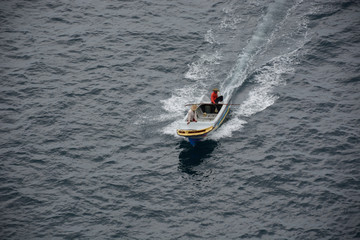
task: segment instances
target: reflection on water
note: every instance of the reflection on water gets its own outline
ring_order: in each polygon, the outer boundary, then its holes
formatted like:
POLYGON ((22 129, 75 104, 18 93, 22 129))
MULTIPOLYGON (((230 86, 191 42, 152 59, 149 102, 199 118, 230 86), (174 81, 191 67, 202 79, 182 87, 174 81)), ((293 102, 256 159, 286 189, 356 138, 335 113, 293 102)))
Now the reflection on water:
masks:
POLYGON ((184 140, 184 141, 180 142, 180 146, 179 146, 182 150, 179 155, 179 169, 184 172, 193 175, 197 175, 197 171, 193 170, 193 168, 201 164, 204 160, 204 159, 208 158, 217 146, 218 145, 216 141, 210 140, 201 141, 196 144, 194 148, 188 141, 184 140))

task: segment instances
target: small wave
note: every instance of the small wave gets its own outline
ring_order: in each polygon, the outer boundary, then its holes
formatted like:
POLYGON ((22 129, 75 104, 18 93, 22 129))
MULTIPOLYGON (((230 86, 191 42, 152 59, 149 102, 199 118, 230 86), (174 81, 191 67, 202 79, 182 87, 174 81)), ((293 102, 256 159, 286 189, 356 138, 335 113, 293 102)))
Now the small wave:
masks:
POLYGON ((223 11, 226 15, 222 20, 219 27, 221 29, 229 29, 233 30, 237 29, 238 24, 239 24, 243 19, 239 17, 234 14, 234 6, 229 7, 225 8, 224 7, 223 11))
POLYGON ((201 56, 198 60, 189 65, 189 69, 187 73, 185 75, 186 78, 194 80, 203 80, 207 79, 213 75, 214 74, 212 66, 218 64, 222 57, 220 53, 216 51, 215 53, 211 54, 205 54, 201 56))
POLYGON ((234 30, 237 29, 237 25, 243 20, 241 18, 231 17, 225 17, 222 21, 220 27, 220 29, 230 29, 234 30))
POLYGON ((218 43, 214 36, 212 29, 210 29, 210 31, 209 29, 205 35, 205 41, 211 44, 218 44, 218 43))
POLYGON ((54 22, 65 23, 69 24, 70 22, 64 19, 65 18, 57 17, 53 17, 49 19, 49 22, 54 22))

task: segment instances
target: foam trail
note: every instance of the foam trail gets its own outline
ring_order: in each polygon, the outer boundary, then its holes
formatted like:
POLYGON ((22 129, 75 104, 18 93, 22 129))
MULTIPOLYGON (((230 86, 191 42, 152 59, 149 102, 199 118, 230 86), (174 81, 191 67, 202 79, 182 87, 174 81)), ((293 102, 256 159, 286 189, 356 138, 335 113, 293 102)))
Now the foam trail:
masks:
MULTIPOLYGON (((232 118, 223 124, 223 126, 210 136, 210 139, 218 140, 223 137, 231 137, 232 132, 242 129, 246 122, 242 118, 251 116, 262 111, 275 103, 278 97, 272 93, 275 88, 286 83, 286 74, 292 74, 294 70, 295 59, 299 54, 299 50, 302 49, 306 41, 307 35, 305 31, 302 40, 293 42, 297 48, 290 52, 273 58, 264 66, 256 70, 253 82, 254 87, 251 89, 247 98, 238 108, 233 108, 232 118)), ((262 54, 271 48, 270 45, 277 42, 278 32, 284 25, 289 16, 302 1, 300 0, 294 6, 287 10, 286 9, 285 1, 278 1, 271 5, 268 12, 264 17, 262 22, 258 27, 248 45, 238 59, 231 73, 221 85, 224 90, 224 94, 232 95, 234 90, 241 86, 248 77, 250 72, 254 70, 250 67, 253 65, 256 56, 262 54), (279 17, 283 20, 276 22, 279 17)), ((305 29, 307 28, 306 20, 300 21, 299 27, 305 29)))
POLYGON ((285 11, 285 0, 279 0, 270 6, 267 13, 264 17, 262 22, 257 29, 252 37, 250 41, 237 61, 231 73, 227 78, 222 84, 221 87, 225 96, 231 96, 234 90, 235 89, 242 85, 246 78, 254 57, 260 51, 262 46, 266 44, 266 43, 269 38, 269 32, 271 32, 276 24, 275 20, 278 16, 276 15, 283 15, 285 11))
POLYGON ((232 118, 227 122, 212 135, 210 135, 210 139, 217 140, 224 137, 231 137, 233 132, 242 129, 247 122, 241 118, 249 117, 260 112, 274 104, 278 97, 272 93, 275 88, 279 86, 284 85, 286 81, 284 76, 288 74, 292 74, 294 70, 294 64, 296 64, 295 60, 299 53, 298 52, 299 48, 287 54, 276 57, 269 61, 268 64, 257 70, 257 73, 254 78, 254 87, 249 93, 248 98, 241 104, 239 108, 233 108, 232 118))

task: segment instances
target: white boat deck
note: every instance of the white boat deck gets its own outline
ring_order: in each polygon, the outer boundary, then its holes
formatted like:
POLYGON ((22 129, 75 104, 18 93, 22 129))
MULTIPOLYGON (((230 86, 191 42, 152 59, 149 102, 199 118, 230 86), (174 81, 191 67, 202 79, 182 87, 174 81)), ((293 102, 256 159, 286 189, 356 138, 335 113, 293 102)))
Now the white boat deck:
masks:
MULTIPOLYGON (((218 114, 219 113, 215 111, 215 107, 214 107, 210 104, 204 104, 204 106, 198 107, 196 111, 198 122, 209 122, 214 121, 218 114)), ((185 120, 186 122, 186 119, 185 120)))

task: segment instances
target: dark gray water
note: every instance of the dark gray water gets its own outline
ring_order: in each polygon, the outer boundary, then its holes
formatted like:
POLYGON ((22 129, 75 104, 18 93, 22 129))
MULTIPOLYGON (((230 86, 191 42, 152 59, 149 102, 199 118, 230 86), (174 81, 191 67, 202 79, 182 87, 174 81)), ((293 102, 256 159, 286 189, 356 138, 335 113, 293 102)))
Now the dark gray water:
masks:
POLYGON ((0 102, 0 177, 0 239, 356 239, 360 238, 360 42, 360 3, 355 0, 310 1, 292 0, 264 1, 207 0, 185 1, 98 1, 34 1, 0 1, 0 69, 1 79, 0 102), (199 101, 203 94, 208 95, 213 87, 219 87, 221 94, 232 97, 234 105, 227 120, 219 130, 193 148, 186 139, 176 136, 175 128, 187 110, 185 104, 199 101))

